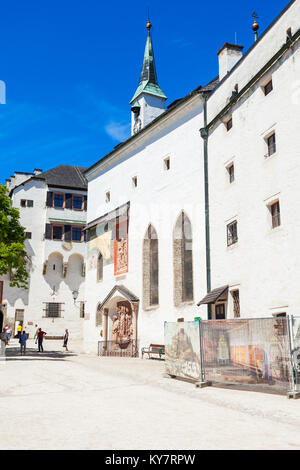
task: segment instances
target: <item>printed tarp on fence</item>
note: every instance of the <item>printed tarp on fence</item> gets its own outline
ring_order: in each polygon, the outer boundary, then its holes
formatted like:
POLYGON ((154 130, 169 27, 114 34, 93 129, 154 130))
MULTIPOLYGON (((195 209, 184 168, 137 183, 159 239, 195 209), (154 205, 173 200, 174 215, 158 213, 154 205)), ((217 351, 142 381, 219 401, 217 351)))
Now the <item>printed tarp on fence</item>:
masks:
POLYGON ((217 320, 186 323, 165 323, 166 372, 171 375, 198 380, 204 380, 222 384, 245 385, 255 389, 266 389, 280 391, 293 390, 293 377, 290 339, 288 318, 257 318, 251 319, 217 320))
POLYGON ((185 323, 165 323, 165 358, 166 372, 170 375, 188 379, 201 380, 201 359, 200 336, 200 322, 187 322, 185 323))

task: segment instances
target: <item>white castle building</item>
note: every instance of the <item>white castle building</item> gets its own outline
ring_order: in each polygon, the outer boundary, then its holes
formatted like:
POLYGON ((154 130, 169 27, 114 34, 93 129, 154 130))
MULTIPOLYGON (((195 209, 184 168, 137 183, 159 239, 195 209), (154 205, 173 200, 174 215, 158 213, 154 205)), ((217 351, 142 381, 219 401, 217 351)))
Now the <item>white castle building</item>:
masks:
MULTIPOLYGON (((243 56, 243 47, 226 43, 219 51, 219 76, 204 87, 200 86, 186 96, 165 108, 166 96, 158 85, 150 31, 152 24, 147 24, 148 33, 142 70, 138 87, 131 101, 132 136, 84 172, 88 182, 89 201, 87 217, 87 230, 86 312, 84 324, 84 335, 88 347, 95 348, 97 341, 102 340, 107 349, 133 347, 134 352, 151 343, 164 344, 164 321, 192 320, 196 317, 223 318, 300 314, 300 254, 298 248, 300 222, 299 163, 300 135, 298 131, 300 119, 300 0, 293 0, 243 56)), ((258 26, 255 20, 253 28, 256 35, 258 26)))
POLYGON ((32 173, 17 172, 5 183, 9 190, 13 206, 20 210, 20 222, 26 231, 26 248, 29 259, 28 267, 30 276, 28 290, 10 287, 9 276, 1 277, 0 322, 10 324, 16 333, 19 323, 33 337, 37 325, 47 332, 47 337, 62 337, 66 327, 73 338, 82 338, 83 330, 84 302, 85 259, 84 227, 86 223, 87 197, 87 182, 83 174, 84 168, 73 166, 62 165, 47 171, 36 170, 32 173))

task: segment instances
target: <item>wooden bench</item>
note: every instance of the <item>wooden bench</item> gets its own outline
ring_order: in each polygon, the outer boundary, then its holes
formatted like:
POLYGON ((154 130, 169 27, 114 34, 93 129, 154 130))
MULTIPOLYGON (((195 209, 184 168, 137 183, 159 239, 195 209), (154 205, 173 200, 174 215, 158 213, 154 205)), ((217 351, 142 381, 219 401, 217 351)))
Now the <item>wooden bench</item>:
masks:
POLYGON ((159 355, 160 360, 164 354, 165 356, 165 347, 164 345, 150 344, 151 345, 147 348, 142 348, 141 353, 142 351, 142 360, 144 355, 144 354, 148 354, 149 359, 150 359, 152 355, 159 355))

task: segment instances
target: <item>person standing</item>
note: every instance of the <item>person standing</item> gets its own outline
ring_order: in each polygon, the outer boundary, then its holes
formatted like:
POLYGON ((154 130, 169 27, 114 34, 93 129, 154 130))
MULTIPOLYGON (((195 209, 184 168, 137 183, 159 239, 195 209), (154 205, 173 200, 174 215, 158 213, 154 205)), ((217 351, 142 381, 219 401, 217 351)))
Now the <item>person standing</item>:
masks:
POLYGON ((20 338, 22 331, 22 326, 19 322, 17 329, 17 335, 19 339, 20 339, 20 338))
POLYGON ((6 346, 8 343, 7 338, 7 334, 5 328, 4 328, 2 333, 0 333, 0 359, 4 359, 5 357, 5 350, 6 346))
POLYGON ((6 331, 7 337, 7 341, 9 344, 10 338, 11 340, 12 329, 10 325, 8 325, 8 327, 6 331))
POLYGON ((36 330, 34 336, 35 344, 37 344, 38 340, 38 335, 39 329, 37 323, 35 326, 36 330))
POLYGON ((43 329, 39 328, 38 331, 38 352, 44 352, 43 347, 43 341, 44 337, 47 333, 41 330, 43 329))
POLYGON ((19 339, 20 345, 21 355, 25 355, 26 351, 27 334, 26 333, 24 330, 23 332, 20 336, 20 341, 19 339))
POLYGON ((67 328, 65 331, 65 334, 63 340, 64 341, 63 346, 64 347, 66 348, 66 352, 68 352, 68 348, 67 345, 69 337, 69 333, 67 328))

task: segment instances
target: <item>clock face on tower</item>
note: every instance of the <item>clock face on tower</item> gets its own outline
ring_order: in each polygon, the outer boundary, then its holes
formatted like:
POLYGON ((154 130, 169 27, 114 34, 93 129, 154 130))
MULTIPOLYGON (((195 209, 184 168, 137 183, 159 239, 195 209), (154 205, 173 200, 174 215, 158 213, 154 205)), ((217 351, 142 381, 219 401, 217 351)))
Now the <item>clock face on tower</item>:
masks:
POLYGON ((134 127, 133 130, 134 134, 137 134, 141 129, 141 119, 139 118, 138 117, 135 121, 134 127))

